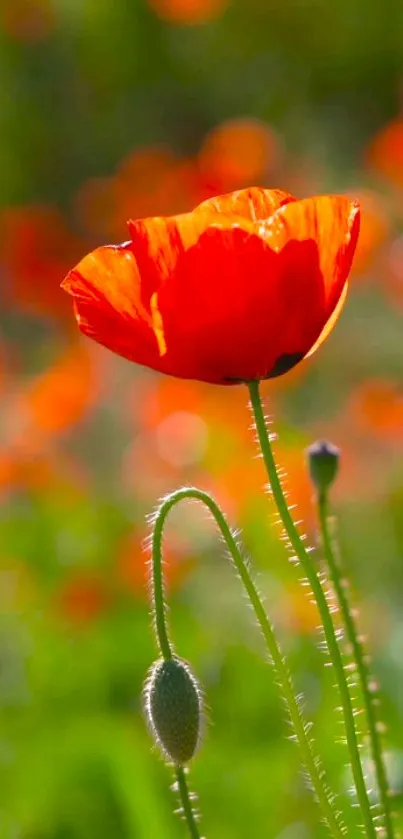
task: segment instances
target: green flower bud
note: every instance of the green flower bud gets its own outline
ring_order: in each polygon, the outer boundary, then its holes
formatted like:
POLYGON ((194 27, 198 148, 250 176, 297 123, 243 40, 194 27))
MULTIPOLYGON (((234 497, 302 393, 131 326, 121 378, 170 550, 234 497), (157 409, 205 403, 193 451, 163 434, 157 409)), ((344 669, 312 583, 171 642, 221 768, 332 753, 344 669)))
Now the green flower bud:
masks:
POLYGON ((326 441, 321 441, 313 444, 306 450, 310 475, 312 481, 319 493, 325 492, 332 484, 337 476, 340 455, 340 451, 337 447, 326 441))
POLYGON ((189 762, 196 752, 200 739, 203 712, 202 705, 202 692, 187 663, 177 657, 167 660, 159 660, 151 668, 144 690, 144 706, 149 725, 156 742, 167 759, 177 765, 183 765, 189 762))

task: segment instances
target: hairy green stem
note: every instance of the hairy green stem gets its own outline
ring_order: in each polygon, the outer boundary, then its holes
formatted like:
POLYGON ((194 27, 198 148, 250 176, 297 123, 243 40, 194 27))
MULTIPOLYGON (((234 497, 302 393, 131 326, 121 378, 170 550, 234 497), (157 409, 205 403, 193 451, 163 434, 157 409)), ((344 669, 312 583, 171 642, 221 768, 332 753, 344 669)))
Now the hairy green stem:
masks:
POLYGON ((273 496, 282 522, 293 550, 301 565, 310 585, 319 610, 330 657, 334 667, 342 705, 347 742, 358 802, 361 810, 367 837, 376 839, 376 831, 372 817, 370 804, 363 774, 351 700, 341 654, 329 606, 314 564, 304 544, 291 515, 277 470, 264 415, 258 381, 250 381, 248 385, 251 403, 259 441, 273 496))
POLYGON ((339 839, 343 836, 344 830, 340 817, 335 808, 334 799, 324 783, 323 772, 318 758, 313 749, 313 744, 308 732, 308 727, 303 718, 301 707, 296 696, 289 670, 279 646, 272 626, 242 553, 222 511, 209 494, 195 488, 183 488, 166 497, 157 512, 154 523, 152 547, 153 592, 154 596, 155 622, 159 644, 162 654, 172 658, 172 649, 168 636, 162 574, 162 540, 165 521, 171 509, 182 500, 193 499, 203 503, 208 509, 215 520, 239 576, 243 584, 259 625, 274 667, 281 692, 287 708, 295 737, 299 744, 304 764, 317 800, 321 808, 323 816, 333 837, 339 839))
MULTIPOLYGON (((156 633, 162 657, 166 660, 172 659, 173 651, 168 634, 166 614, 166 604, 164 590, 162 551, 163 529, 166 517, 163 513, 163 504, 158 511, 154 524, 152 539, 152 577, 153 599, 153 611, 156 633)), ((175 776, 183 814, 191 839, 201 839, 187 783, 185 767, 175 766, 175 776)))
POLYGON ((175 769, 176 780, 182 808, 183 815, 187 825, 191 839, 200 839, 200 835, 194 813, 187 783, 185 769, 182 767, 177 766, 175 769))
POLYGON ((387 839, 394 839, 395 834, 393 825, 389 792, 385 766, 383 758, 381 739, 377 727, 377 719, 370 684, 371 678, 364 651, 359 638, 348 596, 348 591, 343 582, 329 526, 328 499, 326 491, 317 494, 317 508, 324 556, 327 563, 339 605, 347 636, 351 646, 352 652, 360 683, 367 720, 370 746, 376 774, 387 839))
MULTIPOLYGON (((153 605, 153 613, 156 633, 162 657, 166 660, 172 659, 173 654, 172 649, 168 634, 164 588, 162 553, 162 549, 163 529, 167 513, 164 514, 166 506, 172 496, 169 496, 163 503, 159 509, 153 523, 152 544, 152 579, 153 605)), ((171 504, 167 510, 171 509, 171 504)))

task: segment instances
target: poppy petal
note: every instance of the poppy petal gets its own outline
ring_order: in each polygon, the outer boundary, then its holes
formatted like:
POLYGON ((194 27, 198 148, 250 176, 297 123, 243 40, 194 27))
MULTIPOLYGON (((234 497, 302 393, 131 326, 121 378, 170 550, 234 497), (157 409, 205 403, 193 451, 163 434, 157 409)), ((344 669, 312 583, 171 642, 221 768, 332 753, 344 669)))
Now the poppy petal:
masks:
MULTIPOLYGON (((178 262, 190 248, 194 246, 203 232, 212 224, 217 223, 217 212, 201 205, 196 211, 171 217, 158 217, 142 219, 128 222, 129 231, 133 241, 133 249, 139 271, 141 275, 141 292, 143 304, 149 308, 152 296, 175 272, 178 262)), ((227 217, 223 215, 220 219, 220 225, 232 227, 235 221, 233 217, 227 217)), ((239 217, 237 221, 239 225, 251 226, 249 222, 239 217)))
POLYGON ((157 304, 163 325, 167 350, 166 365, 174 371, 181 359, 183 375, 190 378, 197 378, 208 382, 225 383, 241 379, 263 378, 276 361, 276 342, 272 340, 271 331, 276 328, 281 312, 277 292, 279 258, 260 237, 241 227, 223 228, 218 225, 209 226, 195 245, 186 252, 178 263, 176 271, 157 294, 157 304))
POLYGON ((134 242, 100 248, 83 259, 67 277, 62 286, 74 297, 78 322, 82 331, 118 353, 138 363, 175 376, 217 383, 226 383, 281 375, 317 348, 332 328, 340 310, 359 230, 358 204, 342 196, 327 196, 298 201, 286 193, 253 188, 206 201, 191 213, 169 218, 153 218, 128 223, 134 242))
POLYGON ((276 210, 285 205, 296 200, 292 195, 284 191, 275 189, 271 190, 258 187, 253 187, 245 189, 208 199, 198 206, 194 212, 213 212, 222 214, 228 216, 236 216, 254 222, 261 220, 266 220, 270 218, 276 210))
POLYGON ((346 300, 348 289, 348 280, 346 280, 339 299, 337 303, 318 338, 315 343, 306 354, 305 358, 309 357, 315 353, 316 351, 329 335, 333 329, 340 315, 346 300))
MULTIPOLYGON (((262 235, 266 235, 271 248, 279 253, 287 244, 311 241, 316 243, 327 302, 332 311, 336 304, 349 273, 359 233, 359 204, 344 196, 320 196, 294 202, 282 207, 260 228, 262 235)), ((293 267, 298 271, 298 264, 293 267)))
POLYGON ((290 203, 279 210, 269 222, 248 227, 210 225, 200 237, 197 243, 184 254, 169 282, 160 289, 157 305, 163 326, 169 362, 174 365, 176 358, 185 358, 188 370, 197 370, 197 377, 211 382, 279 376, 296 364, 311 351, 328 323, 328 332, 337 318, 332 316, 342 295, 350 268, 358 233, 359 217, 357 205, 343 197, 326 197, 290 203))
POLYGON ((193 213, 189 213, 171 217, 158 217, 142 219, 128 222, 129 231, 133 242, 133 247, 138 268, 141 275, 142 297, 144 305, 148 306, 153 293, 159 288, 160 284, 170 276, 175 269, 176 263, 186 249, 195 244, 200 234, 208 224, 209 218, 206 214, 201 214, 196 218, 193 213))
POLYGON ((153 293, 175 270, 178 261, 188 249, 196 244, 200 236, 210 224, 217 224, 217 213, 220 217, 220 225, 230 227, 235 224, 242 226, 270 218, 274 212, 288 202, 296 200, 289 194, 279 190, 270 190, 254 187, 209 199, 202 203, 192 212, 171 217, 156 217, 129 221, 128 226, 132 240, 137 263, 142 279, 142 298, 144 305, 148 306, 153 293))
POLYGON ((285 321, 287 333, 295 336, 299 331, 301 344, 305 343, 302 327, 304 320, 302 314, 305 307, 311 307, 311 327, 304 355, 311 354, 327 336, 335 324, 343 306, 338 302, 345 299, 344 289, 350 271, 359 233, 360 216, 358 203, 344 196, 320 196, 295 202, 279 209, 264 227, 268 237, 267 241, 276 252, 281 253, 283 277, 286 283, 291 275, 299 277, 298 295, 299 307, 292 318, 291 311, 285 321), (312 287, 309 292, 309 277, 312 278, 313 260, 304 258, 308 255, 309 245, 315 244, 321 281, 316 287, 322 302, 316 296, 316 311, 313 307, 312 287))
POLYGON ((347 293, 347 281, 358 238, 360 217, 358 204, 343 196, 322 196, 297 202, 279 210, 265 226, 270 244, 281 256, 283 277, 286 287, 295 285, 295 277, 300 279, 295 288, 297 306, 293 305, 284 314, 284 341, 297 340, 304 357, 313 353, 331 332, 341 312, 347 293), (317 255, 315 259, 311 246, 315 246, 317 255), (315 279, 315 262, 317 275, 315 279))
POLYGON ((63 289, 73 296, 77 321, 80 329, 83 333, 123 356, 140 364, 160 369, 160 357, 157 340, 153 328, 151 315, 141 301, 141 280, 137 267, 131 244, 126 243, 120 246, 107 246, 101 247, 84 257, 81 261, 67 276, 62 284, 63 289))

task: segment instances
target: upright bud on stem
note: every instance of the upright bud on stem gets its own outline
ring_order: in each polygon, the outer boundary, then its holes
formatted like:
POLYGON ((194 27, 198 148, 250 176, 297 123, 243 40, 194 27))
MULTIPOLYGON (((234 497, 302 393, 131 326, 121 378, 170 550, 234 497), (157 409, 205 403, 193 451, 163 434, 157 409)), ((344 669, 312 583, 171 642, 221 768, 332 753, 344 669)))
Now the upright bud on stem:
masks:
POLYGON ((171 659, 157 661, 151 668, 144 690, 144 702, 146 715, 155 740, 168 760, 178 766, 183 766, 193 758, 199 744, 202 720, 202 692, 188 665, 181 659, 176 657, 171 659))
POLYGON ((311 445, 306 451, 310 476, 319 496, 327 492, 327 491, 333 483, 337 475, 340 455, 340 451, 337 447, 326 441, 320 441, 311 445))

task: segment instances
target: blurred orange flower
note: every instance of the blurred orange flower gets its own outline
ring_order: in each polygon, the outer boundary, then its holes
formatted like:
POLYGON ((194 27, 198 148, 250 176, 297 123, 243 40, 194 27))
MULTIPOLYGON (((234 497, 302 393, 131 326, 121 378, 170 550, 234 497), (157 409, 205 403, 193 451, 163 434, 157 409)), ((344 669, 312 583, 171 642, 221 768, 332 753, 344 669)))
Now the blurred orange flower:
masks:
POLYGON ((354 261, 354 276, 361 275, 370 270, 372 272, 377 271, 376 258, 382 247, 387 241, 391 233, 391 220, 385 199, 379 194, 370 190, 354 190, 354 194, 360 203, 361 215, 360 233, 354 261))
POLYGON ((0 27, 13 39, 25 42, 38 42, 43 40, 49 36, 56 23, 56 19, 55 12, 52 0, 0 0, 0 27))
POLYGON ((54 364, 42 373, 33 378, 10 397, 4 408, 3 425, 6 438, 10 445, 34 446, 34 441, 46 436, 62 433, 79 421, 93 405, 98 395, 99 378, 91 354, 84 345, 70 345, 54 364))
POLYGON ((57 594, 56 601, 58 613, 74 625, 83 627, 93 622, 109 606, 110 598, 105 582, 92 573, 82 571, 75 574, 65 582, 57 594))
POLYGON ((366 158, 369 165, 378 173, 398 187, 403 187, 403 117, 398 117, 390 122, 379 131, 372 140, 366 152, 366 158))
POLYGON ((128 218, 137 218, 149 216, 176 214, 190 210, 198 201, 207 196, 203 195, 203 184, 194 161, 176 157, 169 148, 163 146, 135 149, 121 164, 116 175, 114 185, 115 204, 117 209, 116 219, 120 230, 128 218))
POLYGON ((117 237, 128 217, 139 217, 155 215, 169 215, 187 211, 210 194, 194 161, 176 157, 170 149, 164 146, 137 148, 122 161, 115 175, 109 178, 94 178, 83 184, 76 197, 75 203, 77 212, 86 230, 98 236, 109 237, 117 237))
POLYGON ((244 187, 249 183, 258 183, 264 181, 277 163, 279 158, 279 141, 273 130, 265 123, 259 120, 245 117, 226 121, 214 128, 207 136, 199 153, 199 165, 206 182, 210 184, 215 192, 224 192, 244 187))
POLYGON ((121 355, 147 367, 179 377, 226 385, 242 381, 275 377, 288 371, 320 345, 334 324, 343 302, 359 229, 359 205, 342 196, 323 196, 300 201, 281 191, 252 188, 205 201, 189 214, 169 218, 159 217, 129 222, 132 241, 116 246, 101 247, 84 258, 66 277, 62 287, 73 296, 78 325, 82 332, 121 355))
POLYGON ((1 415, 2 422, 1 426, 2 446, 0 450, 0 490, 11 490, 17 486, 36 490, 67 486, 80 489, 87 484, 87 476, 81 464, 66 459, 59 453, 53 453, 51 444, 56 436, 65 432, 83 418, 93 405, 98 393, 98 372, 86 347, 79 345, 69 347, 56 363, 47 370, 23 384, 17 390, 4 393, 1 415))
POLYGON ((403 442, 403 388, 394 382, 383 379, 366 379, 355 391, 352 398, 350 407, 351 415, 359 425, 360 429, 380 437, 386 442, 399 440, 403 442))
POLYGON ((68 310, 63 296, 60 292, 60 281, 72 260, 79 257, 82 247, 65 225, 64 219, 55 208, 42 206, 26 206, 4 209, 0 215, 0 263, 5 280, 5 297, 15 305, 37 314, 65 316, 68 310))
POLYGON ((194 25, 208 22, 215 19, 220 16, 228 5, 229 0, 148 0, 151 8, 155 11, 158 16, 171 23, 178 24, 194 25))
POLYGON ((165 214, 165 198, 161 185, 176 163, 175 155, 169 148, 162 146, 136 149, 122 161, 114 179, 114 193, 116 212, 116 224, 119 224, 119 230, 125 223, 127 218, 146 215, 165 214))
POLYGON ((94 403, 98 395, 97 378, 94 363, 86 347, 79 345, 69 347, 56 363, 33 381, 24 393, 24 401, 32 423, 35 428, 47 434, 59 433, 69 428, 80 420, 94 403))
POLYGON ((75 493, 80 492, 87 487, 88 477, 82 464, 63 456, 60 452, 54 453, 39 451, 35 442, 27 441, 26 446, 8 446, 0 451, 0 492, 8 492, 18 489, 22 489, 40 493, 67 490, 75 493))
POLYGON ((53 477, 51 465, 47 459, 35 457, 24 457, 21 452, 16 452, 9 449, 0 451, 0 489, 10 489, 17 485, 31 488, 33 486, 42 488, 48 484, 49 480, 53 477))

